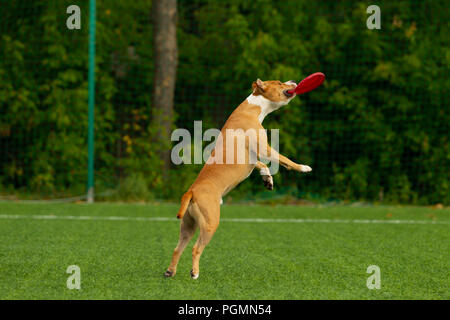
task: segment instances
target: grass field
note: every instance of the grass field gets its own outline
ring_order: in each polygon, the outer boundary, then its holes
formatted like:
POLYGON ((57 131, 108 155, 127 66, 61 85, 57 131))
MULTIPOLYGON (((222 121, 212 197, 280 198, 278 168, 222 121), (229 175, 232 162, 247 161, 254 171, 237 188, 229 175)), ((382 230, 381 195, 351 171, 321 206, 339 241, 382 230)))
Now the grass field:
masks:
POLYGON ((450 225, 450 210, 412 207, 292 206, 248 206, 228 205, 222 206, 222 220, 218 230, 210 244, 204 251, 200 264, 200 276, 198 280, 190 279, 192 240, 181 259, 176 277, 167 280, 163 276, 178 238, 179 222, 174 218, 179 205, 161 204, 144 205, 134 204, 20 204, 7 202, 0 204, 0 299, 449 299, 450 225), (67 275, 66 270, 69 265, 78 265, 81 270, 81 290, 69 290, 66 286, 67 275), (365 271, 370 264, 381 268, 381 290, 369 290, 365 284, 369 275, 365 271), (149 219, 155 217, 167 218, 160 221, 149 219), (289 220, 285 219, 314 219, 310 220, 289 220))

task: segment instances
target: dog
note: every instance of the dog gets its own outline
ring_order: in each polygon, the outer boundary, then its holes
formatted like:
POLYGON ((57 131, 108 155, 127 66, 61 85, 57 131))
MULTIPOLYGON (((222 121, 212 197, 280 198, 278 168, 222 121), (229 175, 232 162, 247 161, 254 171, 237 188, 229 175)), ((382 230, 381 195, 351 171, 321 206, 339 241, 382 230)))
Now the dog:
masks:
POLYGON ((302 172, 308 172, 312 170, 309 166, 295 163, 270 147, 262 123, 265 117, 272 112, 286 105, 297 95, 289 92, 298 85, 292 80, 286 82, 276 81, 262 81, 258 79, 252 83, 252 94, 235 109, 225 123, 221 131, 221 140, 217 141, 214 149, 211 153, 210 158, 205 164, 196 179, 181 199, 181 206, 176 218, 181 219, 179 241, 173 253, 171 262, 164 277, 175 277, 178 262, 182 253, 198 228, 200 229, 200 234, 192 250, 192 269, 190 274, 193 279, 199 278, 199 264, 200 256, 218 228, 220 216, 220 206, 222 202, 222 197, 250 175, 255 167, 260 171, 264 184, 269 190, 273 190, 273 180, 267 165, 258 160, 276 161, 287 169, 302 172), (230 138, 226 133, 231 131, 239 133, 235 136, 241 136, 246 132, 253 130, 256 134, 256 139, 251 139, 245 135, 244 156, 244 162, 235 161, 240 154, 236 154, 237 146, 234 142, 234 137, 230 148, 230 138), (230 154, 233 161, 225 161, 230 154), (256 161, 249 161, 252 156, 257 157, 256 161))

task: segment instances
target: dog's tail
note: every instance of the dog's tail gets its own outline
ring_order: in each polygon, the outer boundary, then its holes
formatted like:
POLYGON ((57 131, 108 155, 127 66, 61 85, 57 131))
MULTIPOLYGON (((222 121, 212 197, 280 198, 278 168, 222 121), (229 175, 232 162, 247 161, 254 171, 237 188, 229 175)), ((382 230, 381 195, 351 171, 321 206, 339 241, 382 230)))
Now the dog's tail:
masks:
POLYGON ((177 216, 178 219, 182 219, 189 205, 193 195, 192 191, 188 190, 182 197, 181 202, 181 206, 177 216))

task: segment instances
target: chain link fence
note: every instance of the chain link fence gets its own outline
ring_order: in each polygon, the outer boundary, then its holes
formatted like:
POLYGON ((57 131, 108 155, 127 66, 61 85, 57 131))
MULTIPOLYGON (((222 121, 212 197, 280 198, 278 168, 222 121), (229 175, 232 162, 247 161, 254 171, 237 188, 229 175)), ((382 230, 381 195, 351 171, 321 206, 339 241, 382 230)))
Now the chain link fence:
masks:
MULTIPOLYGON (((423 204, 449 203, 449 110, 448 105, 450 53, 448 39, 448 4, 444 1, 379 1, 372 3, 361 1, 310 1, 178 0, 178 65, 174 105, 173 128, 185 128, 193 132, 194 120, 202 120, 203 129, 221 128, 228 116, 251 92, 251 84, 255 79, 299 80, 319 70, 328 76, 323 86, 294 100, 290 105, 268 116, 263 126, 280 130, 280 152, 297 162, 310 165, 314 171, 306 175, 281 170, 274 178, 275 190, 266 192, 258 174, 254 173, 227 197, 224 201, 244 201, 256 199, 294 203, 305 201, 360 201, 388 203, 423 204), (380 9, 380 29, 369 29, 367 7, 375 3, 380 9)), ((89 1, 43 0, 0 0, 0 193, 2 199, 56 199, 83 200, 86 193, 88 174, 88 117, 89 1), (81 29, 67 29, 67 7, 77 4, 81 13, 81 29)), ((152 91, 154 70, 152 4, 150 0, 122 1, 96 0, 95 136, 94 171, 96 200, 125 200, 178 199, 193 181, 202 165, 170 165, 169 177, 163 178, 163 163, 158 151, 165 147, 156 141, 161 129, 153 123, 152 91)))

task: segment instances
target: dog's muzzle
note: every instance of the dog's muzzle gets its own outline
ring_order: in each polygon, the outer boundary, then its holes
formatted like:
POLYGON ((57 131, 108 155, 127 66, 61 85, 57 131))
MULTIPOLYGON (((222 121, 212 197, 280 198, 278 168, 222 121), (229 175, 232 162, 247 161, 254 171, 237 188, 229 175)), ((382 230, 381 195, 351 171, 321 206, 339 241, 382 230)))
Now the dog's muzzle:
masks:
POLYGON ((289 91, 293 91, 296 88, 297 84, 294 80, 290 80, 286 82, 285 83, 285 84, 292 85, 296 86, 295 87, 291 89, 284 90, 283 93, 286 97, 290 98, 294 96, 294 92, 290 93, 289 91))

